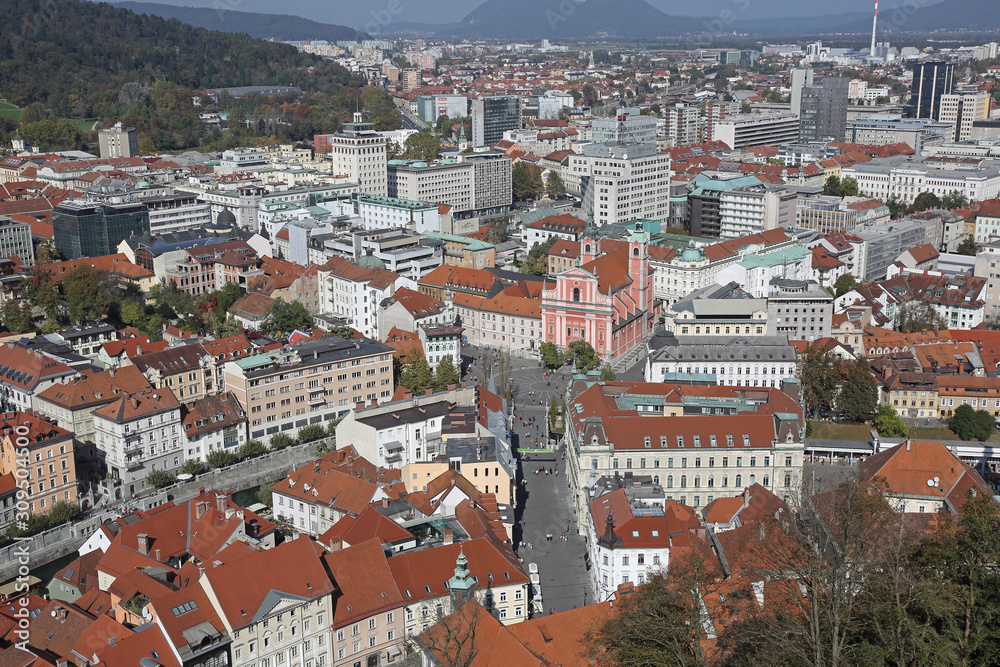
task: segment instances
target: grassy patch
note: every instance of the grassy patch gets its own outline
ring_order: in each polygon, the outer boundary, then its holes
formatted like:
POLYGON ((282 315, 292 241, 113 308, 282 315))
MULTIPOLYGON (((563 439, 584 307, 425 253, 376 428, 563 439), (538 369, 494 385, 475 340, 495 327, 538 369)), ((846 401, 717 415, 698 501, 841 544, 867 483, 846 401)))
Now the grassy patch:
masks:
POLYGON ((16 108, 0 108, 0 117, 8 117, 16 121, 20 119, 21 110, 16 108))
POLYGON ((862 424, 845 424, 826 422, 810 422, 812 429, 810 438, 835 440, 868 441, 870 436, 870 427, 862 424))

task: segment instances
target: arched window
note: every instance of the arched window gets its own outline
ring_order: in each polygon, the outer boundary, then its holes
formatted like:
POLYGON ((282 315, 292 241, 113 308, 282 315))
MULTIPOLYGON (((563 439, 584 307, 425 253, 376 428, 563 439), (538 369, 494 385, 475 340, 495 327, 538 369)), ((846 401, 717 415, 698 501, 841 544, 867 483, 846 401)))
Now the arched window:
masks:
POLYGON ((714 487, 714 477, 710 476, 707 481, 707 485, 710 489, 714 487))
POLYGON ((633 255, 634 257, 638 257, 639 255, 639 249, 640 248, 637 247, 633 248, 633 255))
POLYGON ((681 476, 680 481, 680 487, 685 489, 687 484, 687 480, 686 476, 681 476))
POLYGON ((585 245, 585 252, 586 254, 590 254, 591 252, 591 243, 590 245, 589 243, 585 245))
POLYGON ((769 487, 769 477, 770 476, 766 475, 763 478, 763 486, 767 487, 768 485, 769 487))
POLYGON ((694 479, 694 487, 696 488, 700 488, 700 476, 695 476, 694 479))
POLYGON ((579 302, 580 300, 580 289, 578 288, 574 288, 573 293, 573 301, 575 302, 579 302))
POLYGON ((741 475, 737 475, 735 479, 735 486, 739 488, 740 487, 742 487, 742 479, 741 475))
POLYGON ((749 484, 750 486, 754 485, 756 481, 755 479, 755 475, 750 475, 749 480, 749 484))
POLYGON ((728 478, 727 476, 723 476, 722 481, 722 485, 723 487, 727 487, 729 486, 728 482, 728 478))
POLYGON ((671 475, 667 477, 667 488, 673 488, 674 480, 672 475, 671 475))
POLYGON ((656 476, 654 476, 653 480, 655 485, 659 485, 660 483, 660 479, 658 475, 656 476))

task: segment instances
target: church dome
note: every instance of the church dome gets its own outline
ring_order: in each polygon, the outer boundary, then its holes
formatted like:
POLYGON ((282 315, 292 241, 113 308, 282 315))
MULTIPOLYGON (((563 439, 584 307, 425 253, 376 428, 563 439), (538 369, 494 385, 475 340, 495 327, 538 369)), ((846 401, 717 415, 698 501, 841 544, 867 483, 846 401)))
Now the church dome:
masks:
POLYGON ((381 259, 375 256, 372 248, 368 248, 366 254, 363 255, 355 262, 358 267, 365 269, 385 269, 385 262, 381 259))
POLYGON ((701 261, 704 257, 702 250, 696 247, 694 240, 690 241, 688 247, 683 252, 681 256, 681 260, 687 262, 692 262, 701 261))
POLYGON ((225 225, 232 225, 236 224, 236 217, 228 208, 221 211, 217 217, 216 224, 225 225))

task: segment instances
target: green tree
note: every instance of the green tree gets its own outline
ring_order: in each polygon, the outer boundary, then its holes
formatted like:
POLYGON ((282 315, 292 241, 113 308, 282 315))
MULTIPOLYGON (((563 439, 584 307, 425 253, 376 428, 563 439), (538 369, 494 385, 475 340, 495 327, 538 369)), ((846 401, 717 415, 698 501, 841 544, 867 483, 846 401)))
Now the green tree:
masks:
POLYGON ((934 309, 928 302, 914 300, 898 305, 896 317, 897 321, 896 330, 906 333, 911 333, 926 330, 934 330, 947 328, 947 323, 934 309))
POLYGON ((530 275, 544 275, 548 270, 548 253, 556 241, 557 237, 553 236, 541 243, 535 243, 530 250, 527 258, 520 267, 520 272, 530 275))
POLYGON ((601 380, 605 382, 610 382, 615 380, 615 374, 610 364, 605 363, 601 370, 601 380))
POLYGON ((912 213, 933 209, 940 209, 943 205, 941 199, 931 192, 922 192, 916 196, 908 211, 912 213))
POLYGON ((120 311, 120 318, 123 323, 130 326, 138 327, 142 326, 147 322, 147 318, 144 306, 137 302, 133 301, 129 301, 121 304, 120 311))
POLYGON ((446 391, 449 385, 460 385, 460 379, 458 371, 455 367, 451 355, 444 355, 440 361, 435 372, 435 387, 436 391, 446 391))
POLYGON ((103 273, 86 264, 79 264, 68 272, 62 282, 63 291, 71 320, 75 323, 82 323, 88 321, 100 321, 106 314, 108 305, 101 288, 103 273))
POLYGON ((554 170, 550 170, 548 176, 545 180, 545 186, 546 194, 552 199, 557 199, 565 195, 566 191, 565 185, 558 171, 554 170))
POLYGON ((840 359, 831 352, 821 350, 818 346, 812 345, 806 349, 798 363, 798 379, 801 388, 806 409, 811 415, 831 411, 837 399, 839 388, 842 378, 842 365, 840 359))
POLYGON ((58 261, 61 256, 53 240, 49 239, 43 239, 38 245, 36 251, 36 260, 37 264, 46 264, 58 261))
POLYGON ((955 190, 941 198, 941 207, 950 210, 965 207, 969 205, 969 200, 964 194, 959 191, 955 190))
POLYGON ((839 277, 834 283, 835 296, 839 297, 846 293, 858 285, 857 281, 853 275, 849 273, 845 273, 839 277))
POLYGON ((32 331, 34 328, 30 312, 30 308, 26 303, 22 306, 13 300, 7 300, 0 311, 2 315, 3 323, 4 328, 11 332, 24 333, 32 331))
POLYGON ((857 181, 850 177, 842 179, 835 175, 832 175, 825 180, 823 194, 825 195, 841 197, 858 196, 859 192, 857 181))
POLYGON ((321 424, 310 424, 299 429, 298 434, 298 440, 301 442, 309 442, 323 438, 327 433, 321 424))
POLYGON ((79 505, 65 501, 57 501, 49 510, 46 514, 49 521, 50 525, 55 526, 75 518, 80 513, 80 509, 79 505))
POLYGON ((905 214, 906 208, 905 204, 899 200, 894 195, 885 201, 885 204, 889 210, 891 219, 897 219, 901 217, 905 214))
POLYGON ((978 253, 978 248, 973 236, 968 234, 959 244, 956 250, 957 254, 969 256, 974 256, 978 253))
POLYGON ((280 480, 269 484, 262 484, 257 493, 258 501, 268 507, 271 507, 273 503, 273 499, 272 488, 281 481, 280 480))
POLYGON ((36 268, 23 283, 23 296, 35 306, 42 309, 50 319, 56 319, 59 314, 59 294, 58 287, 47 271, 36 268))
POLYGON ((950 428, 962 440, 976 440, 985 441, 990 438, 995 428, 995 420, 989 412, 974 409, 969 405, 965 404, 958 407, 955 411, 950 423, 950 428))
POLYGON ((241 458, 253 458, 261 455, 266 452, 266 447, 260 440, 252 439, 245 442, 238 451, 238 456, 241 458))
POLYGON ((541 194, 544 187, 541 176, 541 171, 537 166, 522 162, 516 162, 512 168, 512 193, 515 200, 520 201, 537 199, 541 194))
POLYGON ((150 486, 157 489, 162 488, 171 484, 175 481, 175 477, 170 473, 164 470, 160 469, 151 471, 146 477, 146 483, 150 486))
POLYGON ((216 469, 224 468, 233 464, 238 460, 235 454, 229 451, 223 450, 217 450, 209 453, 207 460, 208 465, 213 468, 216 469))
POLYGON ((880 404, 873 422, 875 429, 882 437, 891 438, 901 438, 908 436, 908 427, 905 421, 897 413, 894 407, 888 404, 880 404))
POLYGON ((567 356, 573 360, 574 367, 577 372, 586 373, 593 369, 600 363, 600 359, 592 346, 587 341, 581 340, 576 340, 569 344, 567 350, 567 356))
POLYGON ((544 342, 540 345, 539 352, 544 366, 549 369, 558 369, 564 362, 563 354, 559 350, 556 345, 550 342, 544 342))
POLYGON ((312 328, 313 319, 306 307, 298 300, 288 302, 278 299, 272 306, 267 318, 266 325, 270 331, 285 332, 291 332, 295 330, 308 330, 312 328))
POLYGON ((277 433, 272 435, 269 441, 270 449, 273 451, 280 450, 293 444, 292 438, 288 435, 284 433, 277 433))
POLYGON ((411 391, 414 395, 424 394, 426 389, 431 388, 434 382, 433 374, 419 347, 413 347, 407 355, 400 378, 400 385, 411 391))
POLYGON ((877 384, 872 374, 868 359, 862 355, 857 358, 850 368, 839 395, 839 405, 847 419, 857 422, 863 422, 870 418, 875 412, 878 402, 878 393, 877 384))
POLYGON ((440 148, 440 143, 437 137, 428 132, 419 132, 408 137, 404 143, 404 156, 409 159, 414 159, 424 161, 431 161, 439 158, 440 148))
POLYGON ((180 471, 183 474, 197 475, 206 471, 207 467, 205 463, 199 459, 189 459, 181 466, 180 471))

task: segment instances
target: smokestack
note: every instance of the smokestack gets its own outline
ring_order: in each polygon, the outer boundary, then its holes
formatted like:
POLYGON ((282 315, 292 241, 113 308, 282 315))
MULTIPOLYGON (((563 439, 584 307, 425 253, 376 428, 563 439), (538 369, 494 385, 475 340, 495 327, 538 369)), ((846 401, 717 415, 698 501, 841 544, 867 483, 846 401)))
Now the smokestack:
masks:
POLYGON ((444 529, 443 544, 448 545, 453 544, 454 540, 453 530, 449 529, 444 529))
POLYGON ((877 16, 878 0, 875 0, 873 23, 872 37, 870 51, 870 59, 875 58, 876 40, 877 16))
POLYGON ((149 555, 149 542, 147 534, 144 533, 137 536, 137 544, 139 552, 145 555, 149 555))

